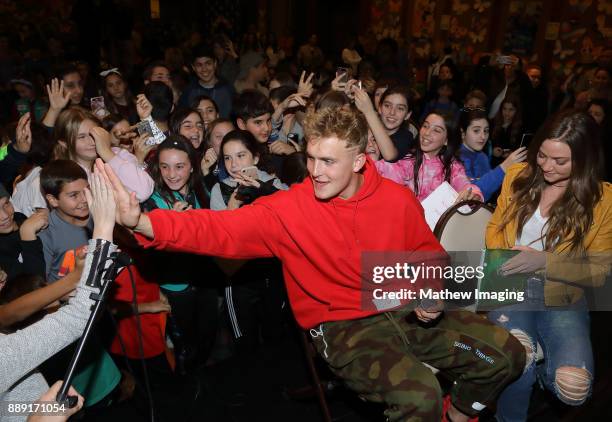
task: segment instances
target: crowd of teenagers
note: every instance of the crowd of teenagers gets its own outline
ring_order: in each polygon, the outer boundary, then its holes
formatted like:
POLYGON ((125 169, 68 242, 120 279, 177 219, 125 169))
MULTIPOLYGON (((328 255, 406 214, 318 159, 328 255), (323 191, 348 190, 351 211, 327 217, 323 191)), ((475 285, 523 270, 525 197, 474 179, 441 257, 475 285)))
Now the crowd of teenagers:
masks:
POLYGON ((271 42, 247 41, 238 48, 223 34, 186 50, 184 63, 150 60, 141 77, 110 65, 95 74, 85 62, 50 65, 44 80, 16 69, 10 82, 14 94, 0 152, 0 400, 32 400, 54 396, 87 317, 95 288, 86 283, 118 246, 132 261, 118 274, 72 383, 81 414, 129 399, 137 386, 162 384, 172 377, 183 377, 230 355, 246 365, 262 342, 274 343, 292 323, 290 308, 300 328, 310 330, 315 346, 334 374, 366 400, 386 403, 388 420, 467 421, 488 406, 500 421, 525 421, 537 379, 565 405, 580 406, 590 397, 595 377, 588 310, 582 287, 603 285, 608 274, 612 249, 612 200, 610 146, 612 85, 609 53, 564 81, 562 90, 550 91, 545 68, 512 55, 486 54, 475 69, 460 68, 448 50, 429 66, 424 90, 397 64, 395 43, 382 39, 377 57, 369 57, 353 42, 335 63, 324 56, 314 35, 291 56, 271 42), (508 274, 529 273, 529 301, 483 315, 408 302, 396 310, 363 308, 360 295, 360 258, 362 251, 443 251, 425 221, 420 203, 446 181, 457 193, 456 202, 475 199, 496 207, 486 232, 486 248, 520 250, 502 269, 508 274), (438 381, 424 362, 457 379, 444 406, 438 381), (541 348, 545 364, 535 357, 541 348))

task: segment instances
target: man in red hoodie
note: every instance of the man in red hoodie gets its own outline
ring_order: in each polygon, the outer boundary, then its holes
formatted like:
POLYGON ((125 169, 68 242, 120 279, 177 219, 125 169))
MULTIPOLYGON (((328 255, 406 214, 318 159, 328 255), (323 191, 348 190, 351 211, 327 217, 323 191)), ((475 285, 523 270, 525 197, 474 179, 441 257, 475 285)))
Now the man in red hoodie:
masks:
POLYGON ((367 294, 362 278, 363 253, 401 251, 439 254, 444 251, 426 224, 420 204, 408 189, 381 177, 365 154, 367 139, 367 124, 363 115, 354 110, 324 109, 309 114, 305 123, 309 178, 289 190, 259 199, 252 204, 232 211, 193 210, 180 213, 160 210, 143 215, 133 194, 128 194, 108 166, 96 165, 112 182, 119 210, 118 221, 136 232, 142 246, 238 259, 247 259, 276 256, 281 260, 289 298, 298 323, 310 331, 317 349, 333 371, 364 399, 387 403, 386 415, 390 421, 439 421, 442 413, 441 391, 437 380, 424 362, 456 379, 451 392, 452 404, 446 417, 453 421, 464 421, 493 403, 502 389, 523 371, 525 350, 509 333, 474 314, 460 311, 442 313, 439 305, 425 309, 413 301, 391 309, 396 304, 364 300, 367 294))

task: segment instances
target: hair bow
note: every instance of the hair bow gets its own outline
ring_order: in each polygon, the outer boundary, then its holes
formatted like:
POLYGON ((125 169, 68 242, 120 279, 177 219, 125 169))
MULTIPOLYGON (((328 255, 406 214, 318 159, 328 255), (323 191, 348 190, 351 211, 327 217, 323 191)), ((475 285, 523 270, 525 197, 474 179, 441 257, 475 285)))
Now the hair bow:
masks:
POLYGON ((120 76, 122 76, 117 67, 113 68, 100 72, 100 76, 104 78, 113 73, 117 74, 120 76))

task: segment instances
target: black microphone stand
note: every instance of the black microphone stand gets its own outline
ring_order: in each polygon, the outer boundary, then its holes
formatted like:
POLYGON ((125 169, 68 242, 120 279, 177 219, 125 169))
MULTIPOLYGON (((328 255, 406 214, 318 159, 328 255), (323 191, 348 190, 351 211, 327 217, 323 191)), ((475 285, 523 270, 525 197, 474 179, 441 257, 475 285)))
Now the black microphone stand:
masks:
POLYGON ((111 284, 115 279, 120 268, 130 264, 130 258, 126 254, 113 252, 109 258, 99 263, 96 275, 90 286, 95 287, 101 287, 100 293, 91 293, 90 298, 96 302, 86 324, 83 334, 79 340, 77 347, 66 372, 60 389, 56 397, 57 402, 71 408, 77 405, 77 396, 68 396, 68 390, 71 384, 75 374, 76 367, 80 359, 86 344, 91 334, 94 325, 99 315, 103 308, 102 306, 106 295, 111 284), (107 260, 112 261, 108 268, 104 269, 107 260))

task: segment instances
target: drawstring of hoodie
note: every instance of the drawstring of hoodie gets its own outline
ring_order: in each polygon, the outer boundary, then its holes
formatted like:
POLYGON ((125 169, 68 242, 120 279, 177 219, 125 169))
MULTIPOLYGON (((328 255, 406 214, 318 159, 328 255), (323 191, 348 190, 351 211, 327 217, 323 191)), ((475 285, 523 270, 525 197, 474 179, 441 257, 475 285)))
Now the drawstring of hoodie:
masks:
POLYGON ((321 337, 325 347, 324 348, 323 353, 326 359, 327 357, 328 359, 328 355, 327 351, 328 345, 325 339, 323 331, 323 324, 320 324, 318 330, 314 328, 309 330, 310 333, 313 338, 321 337))

